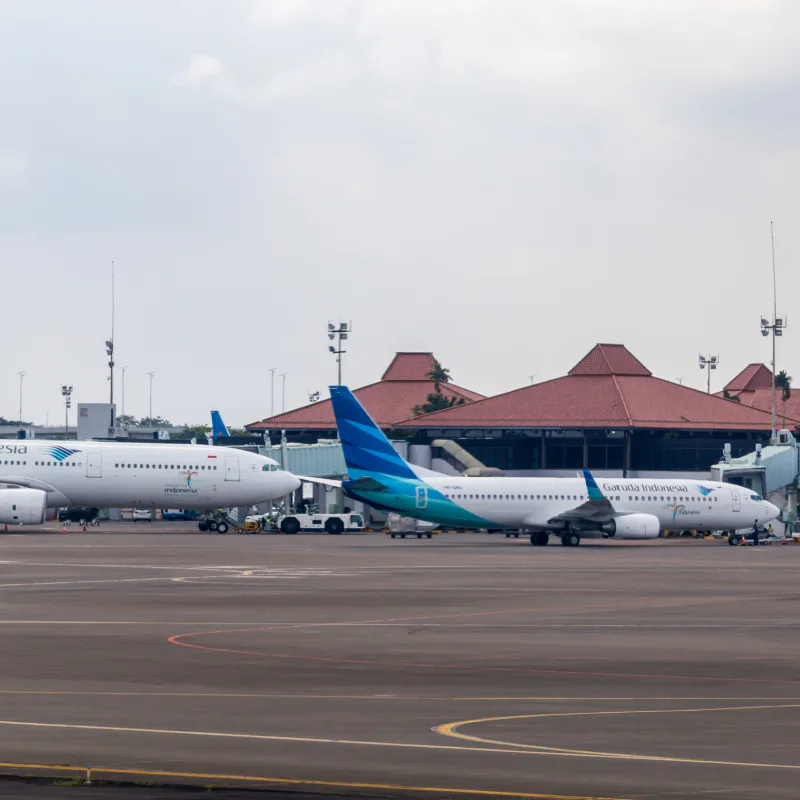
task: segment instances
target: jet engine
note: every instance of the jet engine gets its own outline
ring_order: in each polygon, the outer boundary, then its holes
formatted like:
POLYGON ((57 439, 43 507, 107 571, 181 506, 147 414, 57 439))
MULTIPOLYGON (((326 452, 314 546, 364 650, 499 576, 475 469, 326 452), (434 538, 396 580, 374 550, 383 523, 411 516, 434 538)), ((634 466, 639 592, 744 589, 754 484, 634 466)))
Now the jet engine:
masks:
POLYGON ((42 524, 45 520, 47 501, 47 493, 37 489, 19 488, 21 489, 6 489, 0 490, 0 524, 42 524))
POLYGON ((602 531, 610 537, 626 539, 646 539, 659 537, 660 525, 658 518, 650 514, 638 513, 616 517, 601 526, 602 531))

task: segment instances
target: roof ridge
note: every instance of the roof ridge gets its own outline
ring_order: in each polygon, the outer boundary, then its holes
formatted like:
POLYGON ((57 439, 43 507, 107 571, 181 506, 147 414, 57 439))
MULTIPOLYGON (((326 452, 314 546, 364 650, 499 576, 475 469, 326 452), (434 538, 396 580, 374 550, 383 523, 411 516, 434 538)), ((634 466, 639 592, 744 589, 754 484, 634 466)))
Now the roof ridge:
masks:
MULTIPOLYGON (((559 376, 534 384, 526 385, 505 391, 495 395, 483 396, 477 400, 470 401, 469 406, 472 407, 478 404, 490 401, 516 393, 532 389, 535 387, 539 387, 552 382, 560 380, 566 376, 559 376)), ((452 409, 441 409, 400 421, 396 424, 404 424, 418 419, 430 417, 437 414, 441 414, 449 411, 452 409)))
POLYGON ((596 348, 601 355, 605 363, 608 370, 608 374, 614 375, 612 367, 607 354, 605 348, 613 345, 607 344, 598 344, 596 348))
POLYGON ((615 387, 622 403, 623 408, 629 424, 633 428, 633 420, 624 397, 624 395, 617 379, 616 373, 611 375, 615 387))

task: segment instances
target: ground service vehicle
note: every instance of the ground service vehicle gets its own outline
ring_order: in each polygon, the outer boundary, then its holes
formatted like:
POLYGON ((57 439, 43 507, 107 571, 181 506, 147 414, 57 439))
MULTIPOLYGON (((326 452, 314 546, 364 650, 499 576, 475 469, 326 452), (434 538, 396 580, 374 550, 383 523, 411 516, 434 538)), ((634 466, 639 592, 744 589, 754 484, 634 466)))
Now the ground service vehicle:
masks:
POLYGON ((164 520, 195 520, 199 517, 197 511, 193 509, 162 509, 161 514, 161 518, 164 520))
POLYGON ((402 516, 391 512, 387 517, 386 522, 386 528, 388 535, 392 538, 403 538, 416 536, 419 539, 425 538, 430 539, 439 532, 436 528, 436 524, 410 517, 402 516))
POLYGON ((301 531, 323 531, 332 535, 338 535, 346 531, 364 531, 364 526, 362 514, 349 513, 345 514, 319 514, 297 513, 279 517, 275 524, 275 528, 285 534, 295 534, 301 531))
POLYGON ((63 508, 58 510, 58 522, 64 522, 68 521, 77 522, 91 522, 99 515, 99 509, 95 508, 74 507, 72 508, 63 508))

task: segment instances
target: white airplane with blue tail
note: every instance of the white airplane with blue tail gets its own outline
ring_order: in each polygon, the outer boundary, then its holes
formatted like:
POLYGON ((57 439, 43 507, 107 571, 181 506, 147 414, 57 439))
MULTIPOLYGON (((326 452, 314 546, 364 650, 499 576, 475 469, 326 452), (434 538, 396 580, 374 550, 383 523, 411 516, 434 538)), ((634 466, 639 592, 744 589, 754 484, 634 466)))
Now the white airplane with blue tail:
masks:
POLYGON ((487 477, 448 476, 415 466, 403 460, 349 389, 343 386, 333 386, 330 391, 349 478, 340 485, 346 494, 375 508, 454 527, 529 531, 532 545, 547 545, 551 535, 559 536, 563 545, 576 547, 584 536, 624 539, 649 539, 658 537, 663 530, 734 530, 760 525, 779 516, 779 509, 752 491, 734 484, 676 478, 602 478, 598 482, 587 468, 575 478, 487 477))

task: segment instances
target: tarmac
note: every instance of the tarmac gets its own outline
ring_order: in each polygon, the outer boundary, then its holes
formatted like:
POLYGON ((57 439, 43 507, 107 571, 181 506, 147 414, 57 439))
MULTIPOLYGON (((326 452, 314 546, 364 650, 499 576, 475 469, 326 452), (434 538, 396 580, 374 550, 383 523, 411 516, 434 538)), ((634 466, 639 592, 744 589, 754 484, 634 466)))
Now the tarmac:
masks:
POLYGON ((800 546, 730 547, 723 542, 676 539, 641 542, 586 541, 578 548, 538 547, 500 535, 444 534, 430 540, 392 540, 378 533, 335 537, 198 534, 189 523, 155 523, 151 526, 112 525, 61 534, 18 529, 0 536, 0 773, 64 777, 64 781, 0 785, 3 798, 200 797, 196 787, 231 786, 220 798, 252 797, 253 788, 301 798, 330 794, 361 797, 676 798, 709 794, 730 798, 797 798, 800 781, 800 546), (92 766, 92 787, 60 786, 85 779, 86 765, 92 766), (97 785, 97 780, 118 780, 130 786, 97 785), (196 786, 175 794, 170 785, 196 786))

